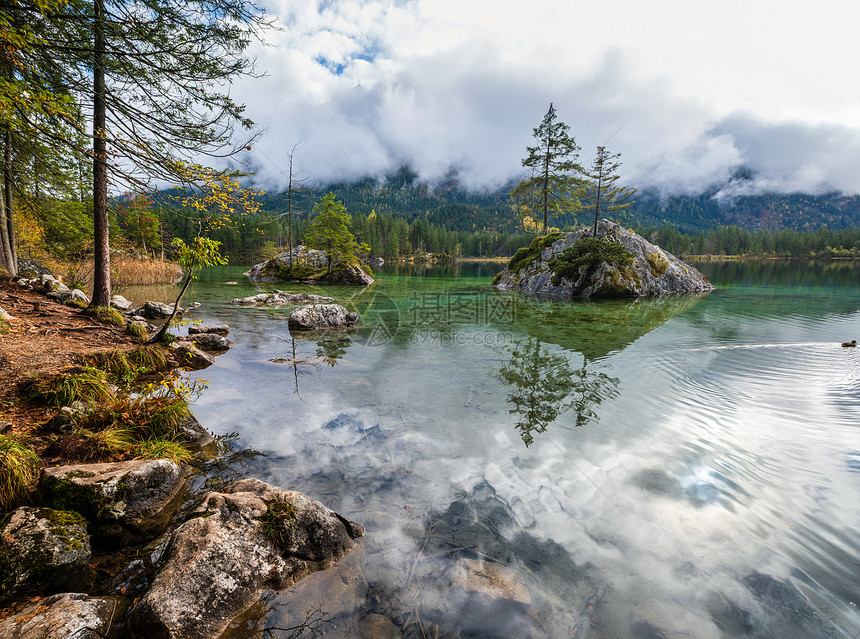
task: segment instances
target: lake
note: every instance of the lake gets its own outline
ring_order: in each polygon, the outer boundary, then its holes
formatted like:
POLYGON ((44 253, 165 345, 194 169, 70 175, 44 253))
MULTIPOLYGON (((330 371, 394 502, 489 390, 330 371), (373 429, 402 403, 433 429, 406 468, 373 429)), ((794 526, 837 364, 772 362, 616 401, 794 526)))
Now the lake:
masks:
MULTIPOLYGON (((360 329, 326 336, 289 334, 288 309, 238 308, 228 301, 277 286, 254 286, 237 266, 206 270, 186 298, 202 302, 194 318, 231 325, 235 346, 199 375, 210 383, 193 408, 202 425, 216 434, 236 433, 235 443, 264 454, 233 456, 231 470, 307 494, 367 528, 360 568, 368 587, 322 605, 331 621, 318 627, 330 636, 355 636, 355 623, 372 612, 391 619, 406 637, 786 638, 860 637, 860 351, 839 344, 860 337, 860 263, 762 262, 697 263, 719 289, 708 295, 633 301, 578 302, 545 300, 491 290, 490 281, 501 265, 465 264, 447 267, 397 266, 379 268, 377 283, 366 289, 277 285, 292 292, 322 292, 361 314, 360 329)), ((252 628, 292 626, 305 613, 272 592, 260 617, 237 628, 233 636, 253 636, 252 628)))

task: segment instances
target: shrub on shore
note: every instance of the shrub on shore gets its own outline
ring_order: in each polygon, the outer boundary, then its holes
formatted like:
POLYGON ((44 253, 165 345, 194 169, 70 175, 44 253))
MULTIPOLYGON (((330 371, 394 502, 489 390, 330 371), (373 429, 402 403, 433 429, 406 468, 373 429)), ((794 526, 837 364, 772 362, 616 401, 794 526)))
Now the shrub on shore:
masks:
POLYGON ((12 509, 24 501, 30 484, 37 478, 41 467, 41 462, 38 456, 30 446, 16 437, 0 434, 0 512, 6 512, 12 509))
POLYGON ((58 407, 69 406, 76 401, 87 403, 103 402, 115 399, 115 395, 109 385, 106 373, 100 369, 85 366, 72 373, 37 376, 30 377, 22 383, 22 392, 30 401, 42 403, 58 407))

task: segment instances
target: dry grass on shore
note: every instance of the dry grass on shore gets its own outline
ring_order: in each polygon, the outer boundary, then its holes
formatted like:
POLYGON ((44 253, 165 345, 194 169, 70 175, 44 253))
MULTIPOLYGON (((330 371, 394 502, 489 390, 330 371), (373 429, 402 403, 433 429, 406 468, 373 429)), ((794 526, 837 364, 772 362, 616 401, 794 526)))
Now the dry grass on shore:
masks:
MULTIPOLYGON (((167 260, 152 258, 143 259, 134 256, 115 254, 111 258, 111 283, 113 292, 118 294, 132 286, 144 286, 173 284, 183 276, 179 264, 167 260)), ((40 262, 55 275, 59 275, 66 284, 90 291, 92 287, 94 263, 91 258, 76 260, 63 260, 52 258, 44 258, 40 262)))

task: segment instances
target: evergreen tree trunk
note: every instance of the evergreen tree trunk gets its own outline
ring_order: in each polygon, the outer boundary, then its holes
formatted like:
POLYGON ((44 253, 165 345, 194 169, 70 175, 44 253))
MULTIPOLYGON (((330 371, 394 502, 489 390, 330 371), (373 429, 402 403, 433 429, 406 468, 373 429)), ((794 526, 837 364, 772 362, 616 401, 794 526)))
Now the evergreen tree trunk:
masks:
POLYGON ((4 189, 2 201, 0 204, 0 259, 0 265, 6 269, 13 276, 17 274, 16 262, 13 257, 8 227, 7 216, 11 214, 11 211, 7 211, 6 202, 7 201, 6 194, 9 189, 9 185, 5 179, 6 173, 5 167, 6 149, 4 144, 4 189))
POLYGON ((7 259, 10 265, 8 269, 11 275, 17 275, 17 241, 15 229, 12 190, 13 183, 12 176, 12 160, 11 156, 12 138, 11 131, 7 128, 5 133, 4 146, 3 178, 4 184, 4 203, 6 222, 6 232, 8 239, 9 249, 7 259))
POLYGON ((91 306, 109 306, 110 292, 109 216, 107 202, 108 177, 107 173, 106 134, 105 40, 104 25, 104 0, 94 0, 95 17, 94 28, 93 86, 94 90, 93 113, 93 214, 95 254, 94 277, 91 306))
POLYGON ((598 218, 599 214, 600 203, 601 193, 601 181, 599 178, 597 188, 595 206, 595 217, 593 231, 593 237, 596 238, 598 218))
MULTIPOLYGON (((14 239, 14 228, 13 213, 11 207, 11 133, 8 122, 4 128, 3 149, 3 197, 0 203, 0 259, 0 266, 4 267, 12 276, 17 275, 17 263, 15 255, 14 239), (9 233, 12 228, 13 233, 9 233)), ((3 62, 3 72, 4 76, 11 79, 12 75, 12 61, 7 57, 3 62)))
POLYGON ((549 162, 550 154, 548 149, 546 156, 544 171, 543 198, 543 231, 544 235, 548 234, 548 208, 549 174, 549 162))

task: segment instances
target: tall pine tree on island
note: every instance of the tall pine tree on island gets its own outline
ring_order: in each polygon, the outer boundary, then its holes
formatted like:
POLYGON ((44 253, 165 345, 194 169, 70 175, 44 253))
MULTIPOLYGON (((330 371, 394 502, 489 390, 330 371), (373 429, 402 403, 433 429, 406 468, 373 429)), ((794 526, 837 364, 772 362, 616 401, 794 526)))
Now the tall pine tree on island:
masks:
POLYGON ((604 146, 598 146, 589 170, 584 171, 587 181, 583 190, 582 199, 588 208, 592 208, 594 212, 593 237, 596 237, 598 220, 601 213, 606 213, 624 209, 635 203, 629 199, 638 189, 616 185, 621 176, 616 173, 622 162, 618 161, 621 154, 610 154, 604 146))
POLYGON ((570 126, 558 120, 555 109, 552 102, 539 127, 533 129, 533 135, 538 145, 527 147, 528 156, 522 160, 522 165, 530 170, 530 177, 523 180, 512 191, 511 196, 517 201, 521 215, 534 217, 533 213, 541 213, 543 218, 543 233, 547 234, 549 214, 575 213, 579 208, 578 190, 582 183, 579 175, 583 169, 577 161, 579 148, 569 134, 570 126))

